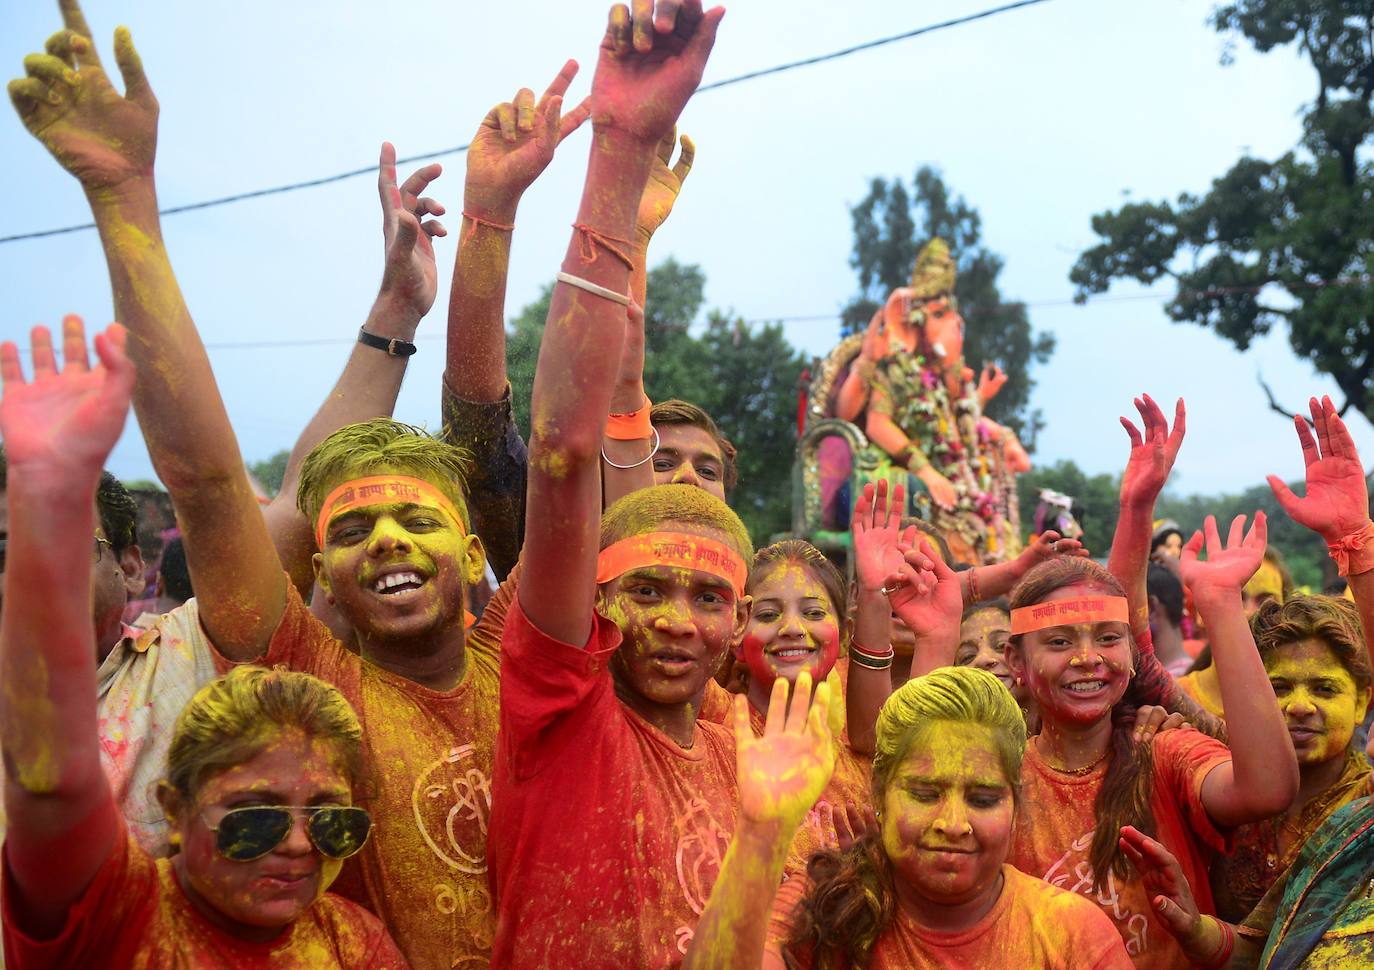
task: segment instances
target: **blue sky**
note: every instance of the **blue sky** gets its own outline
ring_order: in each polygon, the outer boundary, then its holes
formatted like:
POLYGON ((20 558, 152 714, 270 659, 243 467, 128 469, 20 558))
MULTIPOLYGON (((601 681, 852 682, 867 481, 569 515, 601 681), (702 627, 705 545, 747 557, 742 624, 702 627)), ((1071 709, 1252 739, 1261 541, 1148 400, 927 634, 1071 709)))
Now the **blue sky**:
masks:
MULTIPOLYGON (((1039 6, 831 62, 703 94, 688 105, 681 125, 698 143, 697 163, 674 215, 655 240, 651 262, 671 255, 706 271, 708 304, 754 319, 834 313, 855 290, 848 211, 874 176, 909 175, 931 163, 982 213, 986 244, 1006 259, 1002 292, 1032 304, 1032 322, 1060 338, 1053 360, 1036 370, 1034 402, 1048 421, 1035 461, 1072 458, 1090 472, 1119 471, 1127 449, 1116 419, 1139 391, 1189 401, 1189 434, 1172 483, 1179 492, 1242 490, 1272 471, 1297 478, 1302 466, 1289 422, 1268 410, 1254 378, 1260 372, 1290 406, 1336 387, 1294 356, 1281 329, 1242 354, 1206 330, 1168 322, 1161 297, 1069 305, 1068 271, 1079 251, 1095 242, 1089 218, 1124 201, 1201 192, 1244 151, 1273 158, 1297 142, 1300 107, 1316 90, 1310 69, 1290 50, 1259 56, 1240 43, 1232 67, 1219 64, 1225 40, 1205 25, 1211 3, 1192 0, 1056 0, 1039 6)), ((162 107, 158 175, 165 206, 366 166, 388 138, 403 156, 466 142, 490 106, 526 85, 540 91, 568 56, 584 64, 568 98, 586 93, 607 5, 600 0, 399 0, 385 6, 349 0, 293 5, 257 0, 211 4, 90 1, 87 12, 107 62, 114 25, 129 24, 162 107)), ((335 379, 381 280, 380 215, 373 181, 362 177, 331 186, 167 218, 164 229, 247 459, 289 447, 335 379), (215 349, 217 344, 287 339, 339 341, 307 348, 215 349)), ((707 76, 710 81, 980 10, 993 0, 808 2, 758 0, 730 5, 707 76)), ((27 327, 75 312, 100 325, 110 316, 109 286, 97 237, 86 233, 0 246, 0 338, 26 340, 27 327)), ((578 132, 523 200, 514 244, 507 312, 533 299, 562 256, 585 164, 588 133, 578 132)), ((6 162, 0 235, 87 221, 82 193, 12 116, 0 126, 0 155, 6 162)), ((436 426, 442 339, 455 236, 438 242, 442 292, 421 333, 396 413, 400 419, 436 426)), ((60 23, 55 3, 24 3, 0 9, 0 58, 12 76, 60 23)), ((152 475, 133 421, 109 463, 124 478, 152 475)), ((834 345, 835 322, 787 323, 790 340, 816 355, 834 345)), ((463 156, 451 156, 432 193, 456 212, 462 199, 463 156)), ((1354 417, 1355 440, 1374 463, 1374 428, 1354 417)), ((1113 297, 1143 293, 1121 285, 1113 297)))

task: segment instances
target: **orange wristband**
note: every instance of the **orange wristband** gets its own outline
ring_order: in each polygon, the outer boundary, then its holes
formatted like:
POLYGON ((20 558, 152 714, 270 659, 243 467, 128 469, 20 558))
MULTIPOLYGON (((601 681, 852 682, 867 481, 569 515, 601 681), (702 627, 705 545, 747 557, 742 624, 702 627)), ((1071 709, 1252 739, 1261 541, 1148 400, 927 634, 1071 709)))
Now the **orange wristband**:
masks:
POLYGON ((1050 601, 1032 606, 1015 609, 1011 614, 1011 634, 1016 635, 1056 626, 1072 626, 1086 623, 1109 622, 1128 622, 1129 613, 1127 599, 1123 597, 1105 596, 1050 601))
POLYGON ((1362 529, 1328 545, 1330 557, 1335 561, 1339 576, 1357 575, 1374 569, 1374 521, 1371 521, 1362 529))
POLYGON ((652 436, 651 410, 652 404, 646 396, 643 405, 634 412, 627 414, 609 413, 605 433, 606 437, 616 440, 635 440, 646 439, 652 436))

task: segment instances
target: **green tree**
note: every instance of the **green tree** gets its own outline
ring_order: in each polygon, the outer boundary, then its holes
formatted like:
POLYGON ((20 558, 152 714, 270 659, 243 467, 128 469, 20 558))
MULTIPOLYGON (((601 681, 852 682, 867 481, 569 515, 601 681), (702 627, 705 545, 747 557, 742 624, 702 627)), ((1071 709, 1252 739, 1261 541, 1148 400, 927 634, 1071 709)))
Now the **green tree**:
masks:
MULTIPOLYGON (((699 335, 690 331, 704 304, 705 275, 700 268, 668 259, 649 272, 647 292, 645 386, 654 400, 679 398, 693 402, 709 412, 738 449, 739 485, 730 500, 758 543, 789 527, 791 494, 790 475, 794 450, 798 379, 805 360, 787 341, 779 324, 755 326, 720 312, 710 313, 699 335)), ((513 318, 507 336, 507 357, 517 423, 528 436, 529 402, 540 343, 552 288, 547 286, 538 298, 513 318)))
MULTIPOLYGON (((1243 0, 1218 6, 1210 19, 1215 29, 1246 40, 1262 53, 1294 44, 1316 71, 1316 98, 1304 111, 1304 134, 1299 145, 1273 162, 1244 156, 1202 196, 1184 193, 1174 202, 1137 202, 1093 217, 1092 226, 1102 242, 1082 254, 1070 274, 1079 301, 1106 290, 1115 279, 1132 279, 1147 285, 1168 278, 1177 288, 1165 311, 1175 321, 1210 327, 1244 351, 1255 338, 1285 324, 1293 352, 1333 378, 1343 395, 1342 414, 1352 407, 1374 421, 1374 290, 1367 283, 1374 266, 1374 171, 1369 160, 1370 137, 1374 134, 1374 4, 1332 0, 1243 0)), ((1270 405, 1282 414, 1290 413, 1269 394, 1270 405)))
POLYGON ((1046 363, 1054 350, 1053 334, 1033 332, 1024 303, 1003 300, 997 283, 1004 261, 981 244, 981 218, 963 197, 955 197, 936 170, 924 166, 916 172, 910 193, 900 178, 873 178, 867 196, 851 209, 854 240, 850 263, 858 274, 859 292, 842 311, 844 333, 862 330, 893 288, 908 285, 917 252, 931 238, 940 237, 949 244, 958 269, 956 293, 966 325, 965 356, 970 366, 978 370, 990 363, 1000 364, 1010 379, 988 408, 989 416, 1015 429, 1028 449, 1033 449, 1036 433, 1043 423, 1039 411, 1028 408, 1034 382, 1029 372, 1035 363, 1046 363))
POLYGON ((248 463, 248 469, 270 496, 275 496, 281 487, 290 453, 286 450, 282 450, 264 460, 248 463))

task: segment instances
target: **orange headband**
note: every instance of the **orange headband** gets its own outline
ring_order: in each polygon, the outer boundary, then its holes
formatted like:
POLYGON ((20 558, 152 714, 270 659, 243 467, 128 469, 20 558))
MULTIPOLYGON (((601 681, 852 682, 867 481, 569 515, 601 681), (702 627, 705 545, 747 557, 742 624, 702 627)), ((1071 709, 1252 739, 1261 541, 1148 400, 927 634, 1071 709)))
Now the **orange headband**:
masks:
POLYGON ((324 501, 316 525, 316 538, 319 549, 324 548, 327 523, 336 516, 356 508, 386 502, 406 502, 431 505, 443 510, 466 532, 464 521, 449 498, 430 482, 411 477, 395 475, 382 475, 356 479, 343 483, 332 491, 324 501))
POLYGON ((747 573, 742 557, 721 542, 700 536, 673 532, 654 532, 634 536, 618 541, 600 552, 598 559, 597 584, 608 582, 636 568, 659 565, 682 567, 709 573, 726 581, 738 597, 742 597, 747 573))
POLYGON ((1055 626, 1115 621, 1128 623, 1128 606, 1126 598, 1115 596, 1103 596, 1063 600, 1058 600, 1016 609, 1011 612, 1011 634, 1017 635, 1055 626))

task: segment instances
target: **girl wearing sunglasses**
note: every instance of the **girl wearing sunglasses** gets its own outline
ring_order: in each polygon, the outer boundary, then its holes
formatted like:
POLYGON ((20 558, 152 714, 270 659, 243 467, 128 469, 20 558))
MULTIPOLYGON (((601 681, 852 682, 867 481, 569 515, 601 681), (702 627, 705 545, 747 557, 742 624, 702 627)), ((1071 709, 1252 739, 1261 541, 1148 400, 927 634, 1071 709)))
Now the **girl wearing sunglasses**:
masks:
POLYGON ((334 967, 395 969, 407 965, 380 922, 360 907, 325 892, 347 858, 363 847, 372 826, 366 812, 350 804, 359 769, 361 729, 353 709, 335 688, 307 674, 243 666, 201 688, 172 725, 167 774, 157 794, 171 825, 172 857, 154 860, 129 834, 100 763, 93 633, 89 618, 90 572, 84 566, 95 525, 95 496, 100 469, 124 426, 135 376, 117 324, 95 338, 100 364, 89 368, 81 323, 70 317, 64 325, 64 369, 58 373, 49 331, 35 327, 32 340, 34 380, 25 383, 14 343, 0 346, 0 430, 8 453, 8 556, 0 631, 0 736, 6 771, 4 803, 9 825, 3 852, 3 924, 5 963, 10 968, 334 967))

